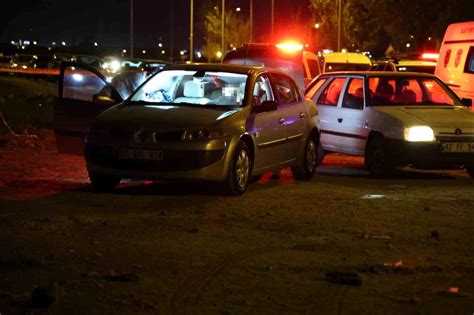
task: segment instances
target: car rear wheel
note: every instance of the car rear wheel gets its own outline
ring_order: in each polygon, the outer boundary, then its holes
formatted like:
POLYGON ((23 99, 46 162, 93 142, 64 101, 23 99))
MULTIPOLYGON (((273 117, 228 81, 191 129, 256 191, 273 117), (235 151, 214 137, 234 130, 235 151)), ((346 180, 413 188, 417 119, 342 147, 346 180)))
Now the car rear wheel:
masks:
POLYGON ((368 143, 366 147, 365 156, 365 164, 369 172, 370 177, 377 178, 381 178, 386 176, 390 174, 393 170, 391 159, 385 145, 385 139, 381 136, 375 136, 370 138, 368 143))
POLYGON ((300 158, 300 163, 296 166, 292 167, 292 172, 296 179, 301 180, 308 180, 312 178, 315 174, 318 161, 318 140, 312 136, 308 138, 306 143, 302 158, 300 158))
POLYGON ((247 144, 243 140, 238 143, 231 162, 225 187, 225 193, 229 195, 239 195, 243 194, 246 190, 249 182, 252 162, 247 144))
POLYGON ((467 166, 466 167, 466 172, 471 176, 469 177, 474 178, 474 165, 469 165, 467 166))
POLYGON ((89 172, 89 177, 92 185, 95 191, 100 192, 108 192, 113 191, 120 182, 121 180, 120 178, 107 175, 93 173, 89 172))

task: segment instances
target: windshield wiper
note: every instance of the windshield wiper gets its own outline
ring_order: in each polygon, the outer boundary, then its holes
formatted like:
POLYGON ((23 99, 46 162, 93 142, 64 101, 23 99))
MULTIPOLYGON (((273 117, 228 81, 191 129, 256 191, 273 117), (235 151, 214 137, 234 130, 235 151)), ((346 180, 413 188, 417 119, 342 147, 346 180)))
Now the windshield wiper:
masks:
POLYGON ((128 102, 134 105, 169 105, 174 103, 164 102, 159 102, 145 101, 143 100, 133 101, 132 100, 128 102))

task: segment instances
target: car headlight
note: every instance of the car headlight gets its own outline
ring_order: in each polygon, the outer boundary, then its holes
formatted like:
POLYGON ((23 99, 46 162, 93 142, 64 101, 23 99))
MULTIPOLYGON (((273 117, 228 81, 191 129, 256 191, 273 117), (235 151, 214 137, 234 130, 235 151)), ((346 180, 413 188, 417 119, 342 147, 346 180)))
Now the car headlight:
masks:
POLYGON ((225 136, 226 135, 223 130, 215 129, 195 129, 191 130, 185 130, 182 135, 181 140, 185 141, 200 140, 208 140, 220 138, 225 136))
POLYGON ((433 129, 428 126, 412 126, 414 127, 405 128, 405 139, 406 141, 415 142, 426 142, 435 141, 435 138, 433 129))

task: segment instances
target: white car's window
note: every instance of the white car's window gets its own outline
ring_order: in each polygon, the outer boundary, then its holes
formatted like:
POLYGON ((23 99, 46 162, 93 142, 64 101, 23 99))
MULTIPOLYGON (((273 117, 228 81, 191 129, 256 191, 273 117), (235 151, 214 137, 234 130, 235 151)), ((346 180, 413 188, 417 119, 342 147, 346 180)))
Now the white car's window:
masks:
POLYGON ((352 78, 349 82, 348 87, 346 91, 342 105, 343 108, 358 109, 363 109, 364 99, 363 78, 352 78))
POLYGON ((317 103, 319 105, 324 105, 337 106, 340 95, 344 84, 346 80, 346 78, 336 78, 331 82, 329 84, 319 97, 317 103))
MULTIPOLYGON (((313 98, 315 94, 319 89, 327 80, 327 78, 319 78, 306 93, 305 96, 306 98, 311 99, 313 98)), ((313 101, 315 101, 314 99, 313 101)))
POLYGON ((432 78, 414 77, 370 77, 368 83, 369 87, 370 101, 371 106, 377 106, 390 105, 394 106, 405 105, 461 105, 455 96, 437 80, 432 78))
POLYGON ((270 100, 274 100, 271 88, 271 86, 269 78, 265 75, 262 75, 257 78, 253 90, 253 104, 257 106, 264 102, 265 101, 270 100))
POLYGON ((248 75, 235 73, 214 71, 198 70, 165 70, 158 73, 143 85, 131 98, 131 102, 142 102, 164 104, 188 104, 234 106, 242 106, 245 95, 245 88, 248 75))

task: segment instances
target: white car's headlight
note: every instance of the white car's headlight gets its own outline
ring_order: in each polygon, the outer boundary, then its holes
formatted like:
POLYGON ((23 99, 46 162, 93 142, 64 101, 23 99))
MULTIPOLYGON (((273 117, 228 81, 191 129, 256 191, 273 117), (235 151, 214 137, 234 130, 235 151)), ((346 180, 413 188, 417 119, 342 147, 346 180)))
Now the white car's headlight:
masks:
POLYGON ((414 127, 405 128, 405 139, 406 141, 415 142, 426 142, 435 141, 435 138, 433 129, 428 126, 412 126, 414 127))
POLYGON ((226 135, 223 130, 215 129, 195 129, 191 130, 185 130, 182 135, 181 140, 187 141, 198 140, 208 140, 220 138, 225 136, 226 135))

